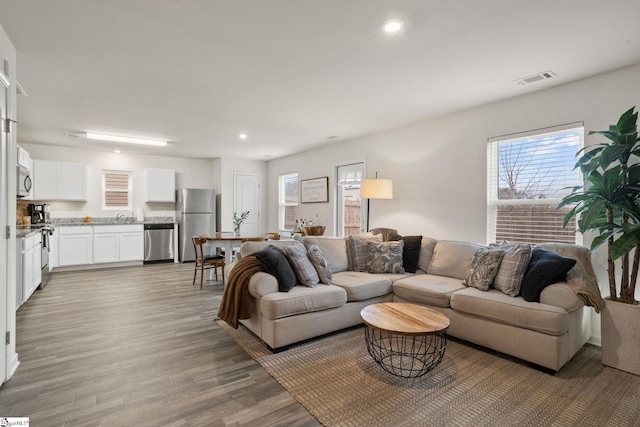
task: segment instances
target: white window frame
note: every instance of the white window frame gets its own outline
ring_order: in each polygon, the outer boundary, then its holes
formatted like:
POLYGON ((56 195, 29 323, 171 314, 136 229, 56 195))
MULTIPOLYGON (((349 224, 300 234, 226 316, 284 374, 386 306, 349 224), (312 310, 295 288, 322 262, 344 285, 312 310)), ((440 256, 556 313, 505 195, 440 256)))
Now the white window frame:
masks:
MULTIPOLYGON (((584 145, 584 128, 582 122, 578 122, 531 131, 507 135, 488 139, 487 156, 487 243, 496 242, 498 207, 503 206, 547 206, 555 210, 562 197, 538 199, 534 198, 526 199, 498 199, 500 183, 498 172, 500 161, 498 157, 499 145, 513 143, 526 139, 541 137, 551 137, 572 132, 577 132, 579 141, 576 147, 570 162, 567 163, 571 173, 575 173, 576 181, 571 185, 582 185, 582 178, 579 169, 574 169, 576 159, 575 155, 584 145)), ((575 243, 581 245, 584 237, 574 228, 575 243)), ((534 242, 529 241, 523 243, 540 243, 537 240, 555 241, 547 236, 542 236, 534 242)), ((567 189, 567 194, 571 193, 571 189, 567 189)))
POLYGON ((132 198, 133 176, 132 171, 118 170, 110 170, 104 169, 102 172, 102 210, 132 210, 132 198), (106 188, 106 174, 118 174, 127 175, 128 179, 128 186, 127 190, 112 188, 106 188), (106 195, 107 191, 112 192, 127 192, 127 206, 107 206, 106 195))
POLYGON ((299 207, 300 202, 299 199, 299 176, 298 172, 291 172, 280 175, 278 181, 278 203, 279 207, 278 218, 278 226, 280 231, 291 231, 294 227, 287 227, 285 223, 286 221, 285 215, 287 207, 294 206, 299 207), (297 182, 296 189, 298 190, 297 201, 287 200, 286 190, 286 186, 285 184, 288 178, 295 176, 297 182))

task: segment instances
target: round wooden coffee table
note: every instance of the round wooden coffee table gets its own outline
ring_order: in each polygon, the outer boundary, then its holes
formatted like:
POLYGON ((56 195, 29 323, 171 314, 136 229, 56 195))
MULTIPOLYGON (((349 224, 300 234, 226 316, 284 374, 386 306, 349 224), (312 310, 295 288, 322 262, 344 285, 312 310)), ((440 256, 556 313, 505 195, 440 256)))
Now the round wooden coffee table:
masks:
POLYGON ((441 362, 444 355, 446 346, 446 331, 450 324, 450 320, 443 314, 429 308, 413 304, 392 302, 373 304, 368 306, 361 310, 361 316, 365 324, 365 339, 368 352, 377 363, 386 371, 394 375, 406 378, 420 377, 433 369, 441 362))

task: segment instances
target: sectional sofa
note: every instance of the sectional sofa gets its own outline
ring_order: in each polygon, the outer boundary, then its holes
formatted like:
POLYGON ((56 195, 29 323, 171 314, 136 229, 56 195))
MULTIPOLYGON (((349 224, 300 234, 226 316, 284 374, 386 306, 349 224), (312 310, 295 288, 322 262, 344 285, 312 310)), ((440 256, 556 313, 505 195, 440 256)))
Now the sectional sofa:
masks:
MULTIPOLYGON (((358 255, 349 244, 349 238, 306 236, 301 241, 307 249, 314 245, 321 250, 331 270, 331 284, 319 284, 313 287, 297 285, 287 292, 279 292, 279 285, 275 276, 264 272, 254 273, 249 282, 251 317, 240 321, 272 349, 280 349, 291 344, 362 323, 359 312, 369 304, 393 301, 414 303, 430 307, 446 315, 451 321, 449 335, 510 355, 557 372, 591 337, 590 313, 582 299, 562 280, 545 287, 539 294, 539 302, 528 302, 521 296, 508 295, 494 283, 485 291, 469 285, 469 272, 481 246, 471 243, 440 240, 422 237, 415 254, 416 273, 371 273, 356 264, 358 255)), ((579 260, 575 268, 592 272, 588 251, 579 245, 555 245, 551 247, 579 260), (590 263, 581 267, 580 262, 590 263)), ((294 241, 272 241, 268 242, 244 242, 239 251, 238 258, 266 249, 268 245, 283 245, 300 244, 294 241)))

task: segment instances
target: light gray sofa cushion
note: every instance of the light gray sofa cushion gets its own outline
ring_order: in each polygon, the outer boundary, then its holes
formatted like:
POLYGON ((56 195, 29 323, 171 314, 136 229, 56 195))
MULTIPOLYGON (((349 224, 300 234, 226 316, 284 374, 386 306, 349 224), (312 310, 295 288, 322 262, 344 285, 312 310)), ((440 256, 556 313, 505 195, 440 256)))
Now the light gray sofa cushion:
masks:
POLYGON ((417 268, 421 270, 426 273, 431 262, 434 250, 437 241, 438 240, 423 236, 422 239, 417 268))
POLYGON ((517 297, 519 294, 523 278, 530 260, 531 252, 531 247, 527 244, 491 244, 490 247, 500 249, 506 251, 493 283, 493 287, 512 297, 517 297))
POLYGON ((392 290, 392 283, 391 279, 382 275, 377 275, 363 272, 345 271, 333 275, 332 279, 332 283, 345 289, 349 301, 362 301, 373 298, 390 294, 392 290))
POLYGON ((393 293, 404 300, 412 302, 446 308, 450 307, 450 301, 451 295, 455 292, 465 288, 460 279, 442 276, 426 274, 408 276, 393 283, 393 293))
POLYGON ((238 260, 239 259, 246 256, 249 254, 266 249, 268 246, 273 245, 282 248, 285 246, 300 243, 294 240, 274 240, 270 241, 248 241, 241 244, 238 254, 239 254, 238 260))
POLYGON ((370 233, 359 235, 347 236, 347 246, 350 266, 349 270, 360 272, 367 272, 368 248, 368 241, 382 242, 381 235, 374 235, 370 233))
POLYGON ((310 245, 307 254, 312 264, 315 268, 320 279, 320 282, 324 284, 331 284, 332 275, 332 271, 330 266, 323 253, 317 245, 310 245))
POLYGON ((460 279, 464 279, 470 267, 472 259, 478 249, 482 248, 483 246, 471 243, 453 241, 441 240, 436 243, 430 263, 426 271, 430 274, 455 278, 460 279))
POLYGON ((454 293, 451 297, 451 308, 458 312, 476 316, 521 328, 528 329, 551 335, 559 336, 567 333, 569 326, 569 317, 567 311, 560 307, 534 302, 527 302, 521 297, 514 298, 494 289, 484 292, 474 288, 466 288, 454 293))
POLYGON ((308 250, 313 245, 318 246, 328 262, 332 272, 335 273, 348 270, 348 260, 346 239, 342 238, 314 236, 303 236, 302 242, 308 250))
POLYGON ((266 295, 261 298, 260 303, 261 312, 263 316, 269 319, 274 319, 311 312, 329 309, 341 306, 347 302, 347 298, 345 290, 337 286, 331 285, 324 285, 311 288, 304 286, 296 286, 287 293, 279 292, 271 293, 266 295))
POLYGON ((294 270, 299 282, 303 285, 310 287, 315 287, 320 281, 317 271, 311 262, 308 257, 306 248, 300 243, 292 245, 284 246, 284 252, 294 270))

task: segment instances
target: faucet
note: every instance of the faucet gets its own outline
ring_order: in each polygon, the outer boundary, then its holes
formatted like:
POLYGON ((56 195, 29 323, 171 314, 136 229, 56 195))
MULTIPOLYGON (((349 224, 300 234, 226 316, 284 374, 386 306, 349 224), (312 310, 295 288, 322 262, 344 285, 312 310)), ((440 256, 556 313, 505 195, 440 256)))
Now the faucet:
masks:
POLYGON ((116 220, 117 222, 121 221, 124 217, 124 214, 120 213, 119 212, 116 216, 116 220))

